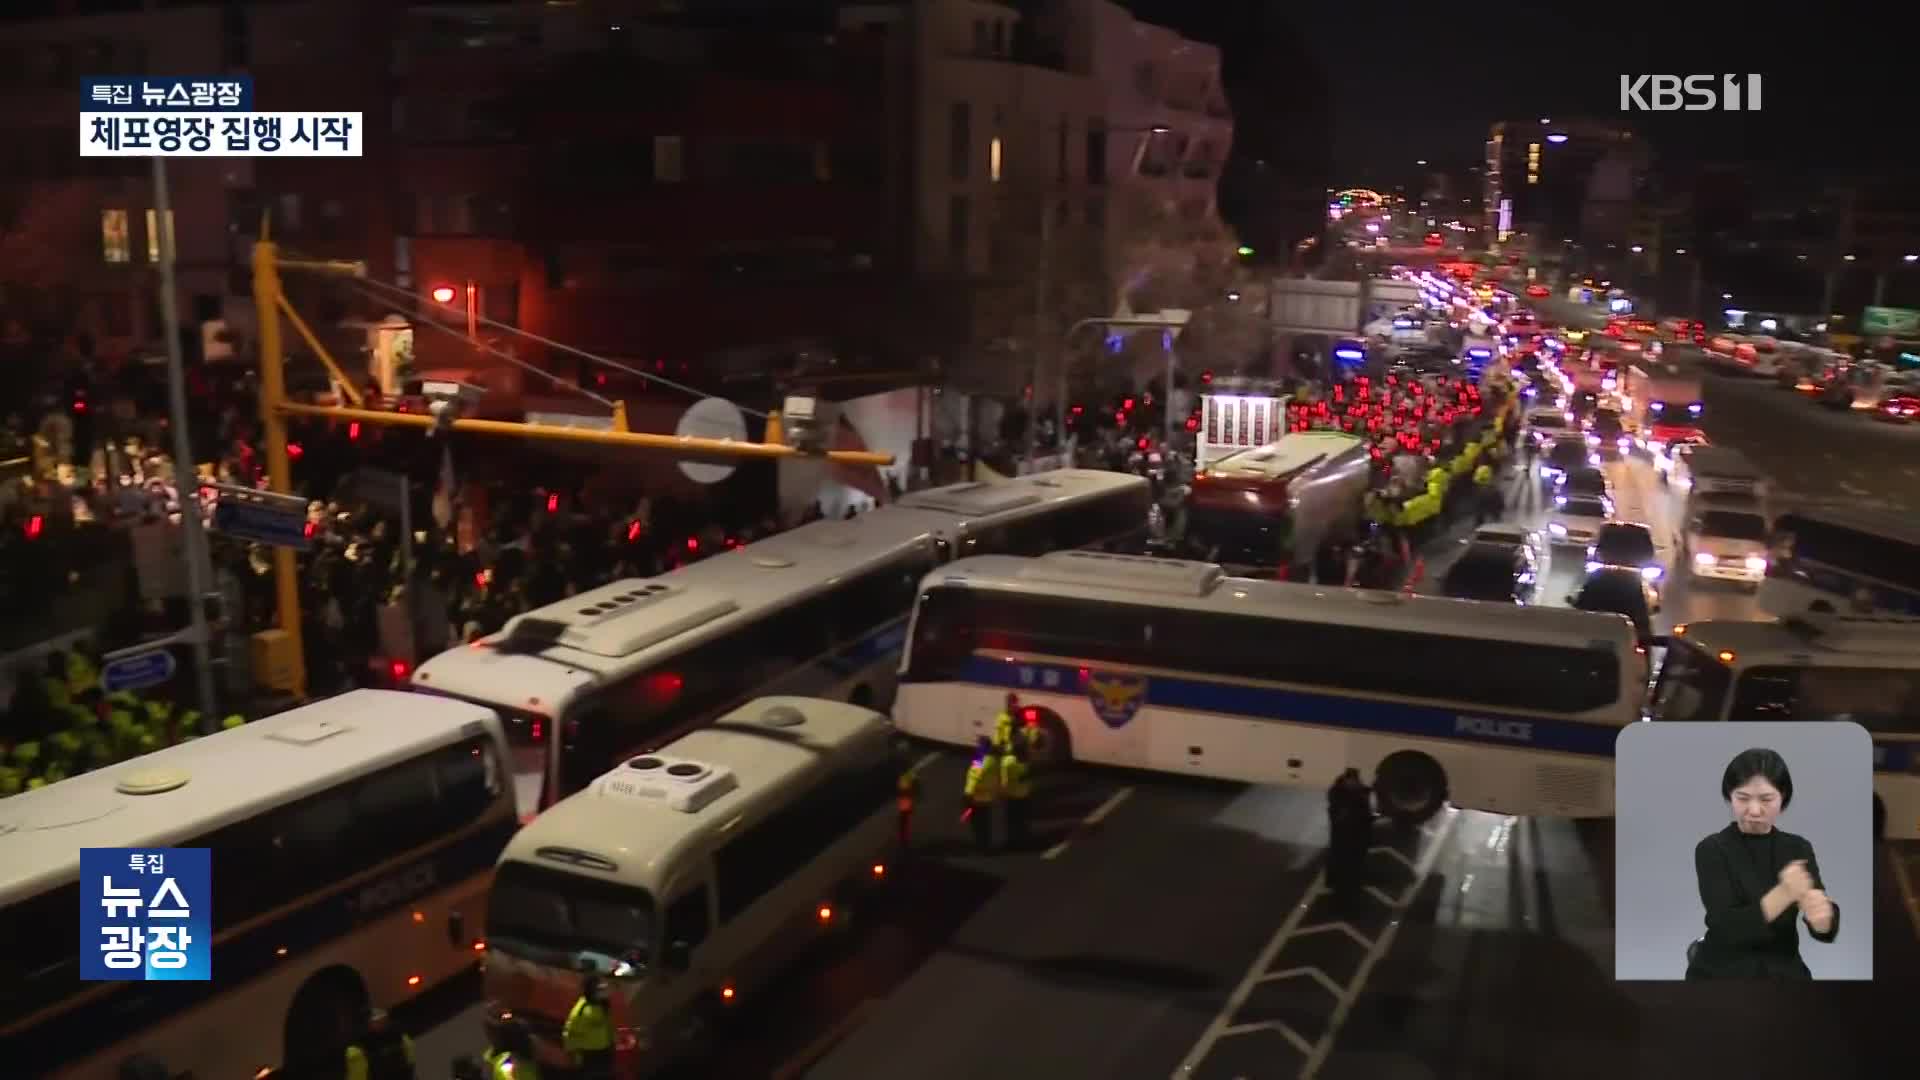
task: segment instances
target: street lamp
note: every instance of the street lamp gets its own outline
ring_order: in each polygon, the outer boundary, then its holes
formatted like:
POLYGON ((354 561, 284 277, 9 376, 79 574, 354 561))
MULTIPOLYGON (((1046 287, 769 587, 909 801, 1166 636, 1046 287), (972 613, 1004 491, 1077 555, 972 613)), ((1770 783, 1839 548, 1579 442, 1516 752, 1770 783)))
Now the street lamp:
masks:
POLYGON ((437 303, 450 304, 454 300, 456 293, 455 289, 450 286, 443 285, 434 288, 431 292, 432 299, 437 303))
POLYGON ((1643 245, 1633 245, 1630 249, 1631 253, 1638 254, 1643 253, 1644 249, 1643 245))
POLYGON ((1847 262, 1852 262, 1856 261, 1856 255, 1849 253, 1843 255, 1843 260, 1847 262))
POLYGON ((1916 261, 1920 261, 1920 254, 1907 254, 1903 256, 1903 261, 1907 263, 1915 263, 1916 261))

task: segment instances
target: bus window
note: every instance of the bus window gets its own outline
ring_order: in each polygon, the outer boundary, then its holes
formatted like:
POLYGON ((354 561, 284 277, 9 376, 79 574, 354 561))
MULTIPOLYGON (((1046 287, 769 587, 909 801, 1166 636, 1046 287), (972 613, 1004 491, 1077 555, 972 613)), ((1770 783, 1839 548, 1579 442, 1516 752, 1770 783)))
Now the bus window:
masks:
POLYGON ((488 938, 510 938, 532 950, 549 950, 562 954, 578 950, 591 950, 616 961, 637 952, 645 959, 650 957, 656 922, 653 902, 646 890, 508 861, 498 868, 488 902, 488 938))
POLYGON ((1758 667, 1742 674, 1735 697, 1732 720, 1853 721, 1874 733, 1920 734, 1920 672, 1898 669, 1807 667, 1758 667))
POLYGON ((1682 638, 1675 638, 1669 647, 1652 696, 1652 711, 1655 719, 1665 721, 1718 721, 1730 680, 1728 669, 1682 638))
POLYGON ((706 884, 700 884, 671 903, 666 912, 665 943, 684 943, 688 949, 697 948, 706 938, 710 928, 710 893, 706 884))
POLYGON ((361 865, 369 865, 402 855, 430 839, 439 829, 436 813, 433 766, 427 761, 419 761, 379 771, 356 784, 353 790, 353 811, 352 846, 361 865))
POLYGON ((916 560, 879 569, 836 587, 834 591, 834 630, 837 641, 842 644, 856 641, 880 625, 897 619, 901 613, 910 610, 919 580, 934 568, 931 561, 916 560))
POLYGON ((976 647, 976 595, 969 589, 947 588, 930 590, 920 599, 916 612, 908 678, 919 681, 940 681, 956 677, 976 647))

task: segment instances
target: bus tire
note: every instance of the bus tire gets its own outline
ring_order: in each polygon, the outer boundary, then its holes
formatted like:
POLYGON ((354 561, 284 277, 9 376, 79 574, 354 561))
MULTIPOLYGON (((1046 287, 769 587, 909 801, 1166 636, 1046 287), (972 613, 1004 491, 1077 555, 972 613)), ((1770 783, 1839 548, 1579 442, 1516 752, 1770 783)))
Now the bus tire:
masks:
POLYGON ((1445 806, 1449 793, 1445 770, 1430 756, 1416 751, 1402 750, 1388 755, 1377 766, 1373 785, 1381 813, 1401 825, 1417 825, 1428 821, 1445 806))
POLYGON ((1883 801, 1877 793, 1873 798, 1872 809, 1872 835, 1876 842, 1886 838, 1887 811, 1883 801))
POLYGON ((1073 758, 1070 732, 1062 720, 1050 709, 1040 708, 1036 734, 1031 745, 1032 764, 1048 768, 1070 764, 1073 758))
POLYGON ((347 1039, 351 1038, 357 1024, 370 1006, 370 997, 364 981, 357 971, 344 965, 324 968, 308 978, 295 995, 288 1009, 283 1036, 284 1060, 289 1068, 310 1067, 322 1062, 331 1065, 347 1039))

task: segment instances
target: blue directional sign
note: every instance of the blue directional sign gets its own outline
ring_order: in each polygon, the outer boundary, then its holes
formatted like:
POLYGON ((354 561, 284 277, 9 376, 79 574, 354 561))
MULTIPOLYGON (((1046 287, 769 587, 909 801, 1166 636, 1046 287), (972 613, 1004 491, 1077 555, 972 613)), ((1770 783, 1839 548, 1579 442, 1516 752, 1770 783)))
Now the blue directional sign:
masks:
POLYGON ((305 502, 298 498, 221 485, 217 487, 218 497, 211 526, 218 532, 258 543, 305 551, 311 547, 311 539, 307 531, 307 511, 305 502))
POLYGON ((100 677, 103 690, 108 693, 139 690, 162 684, 171 679, 176 671, 176 661, 170 649, 162 647, 121 657, 104 665, 100 677))

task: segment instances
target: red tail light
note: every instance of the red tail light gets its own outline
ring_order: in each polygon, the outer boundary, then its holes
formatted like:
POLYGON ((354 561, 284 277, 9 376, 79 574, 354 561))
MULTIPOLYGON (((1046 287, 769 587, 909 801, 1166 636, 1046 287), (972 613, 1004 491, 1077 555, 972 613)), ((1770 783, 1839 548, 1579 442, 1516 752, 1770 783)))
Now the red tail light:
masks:
POLYGON ((390 665, 390 670, 393 677, 396 681, 405 679, 409 672, 410 668, 406 661, 394 660, 390 665))
POLYGON ((36 539, 42 534, 44 526, 44 520, 42 516, 37 514, 30 517, 25 527, 25 536, 29 539, 36 539))
POLYGON ((694 537, 688 537, 685 542, 686 550, 690 552, 698 552, 700 547, 700 543, 698 539, 694 537))
POLYGON ((1030 725, 1039 723, 1039 711, 1037 708, 1029 707, 1022 710, 1022 718, 1023 722, 1030 725))

